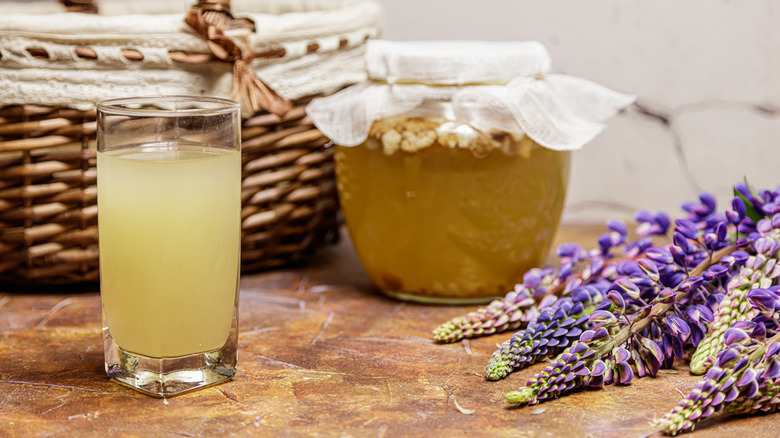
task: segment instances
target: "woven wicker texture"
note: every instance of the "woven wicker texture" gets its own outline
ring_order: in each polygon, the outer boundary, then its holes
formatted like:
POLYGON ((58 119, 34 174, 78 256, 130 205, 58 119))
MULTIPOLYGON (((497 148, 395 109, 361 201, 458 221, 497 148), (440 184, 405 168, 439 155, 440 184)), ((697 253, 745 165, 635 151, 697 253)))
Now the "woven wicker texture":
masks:
MULTIPOLYGON (((99 280, 95 155, 95 112, 40 106, 7 106, 0 109, 0 280, 16 283, 71 283, 99 280)), ((295 106, 283 117, 263 113, 243 122, 242 240, 242 270, 254 270, 274 267, 305 259, 320 245, 333 242, 338 238, 338 209, 331 149, 324 147, 327 141, 305 116, 303 108, 309 99, 295 101, 295 106)))
MULTIPOLYGON (((0 281, 21 284, 67 284, 99 280, 98 255, 95 123, 95 111, 48 103, 43 95, 40 104, 19 103, 4 99, 0 89, 0 281)), ((292 108, 281 116, 263 110, 244 120, 242 128, 242 268, 244 272, 277 267, 306 260, 320 246, 337 241, 340 220, 332 153, 327 140, 313 125, 305 113, 305 105, 315 96, 307 95, 292 101, 292 108)), ((206 53, 189 53, 173 48, 168 53, 174 67, 180 63, 187 72, 202 63, 205 75, 221 61, 206 53)), ((74 47, 77 59, 100 59, 100 54, 88 46, 74 47)), ((31 59, 59 61, 45 50, 31 51, 25 48, 31 59)), ((266 58, 284 62, 285 52, 252 53, 252 58, 266 58)), ((132 48, 122 49, 122 56, 130 63, 145 56, 132 48)), ((335 55, 356 47, 343 38, 337 45, 335 55)), ((315 57, 321 48, 315 43, 310 43, 304 51, 315 57)), ((86 69, 72 74, 90 73, 86 69)), ((0 57, 0 70, 5 60, 0 57)))
MULTIPOLYGON (((0 280, 16 283, 72 283, 98 280, 97 195, 95 164, 95 112, 29 105, 0 107, 0 280)), ((324 147, 327 141, 305 116, 303 109, 308 99, 295 101, 295 106, 282 118, 269 114, 261 114, 244 121, 243 131, 242 236, 242 270, 254 270, 275 267, 303 260, 322 244, 334 242, 338 236, 338 203, 334 181, 332 150, 324 147)))

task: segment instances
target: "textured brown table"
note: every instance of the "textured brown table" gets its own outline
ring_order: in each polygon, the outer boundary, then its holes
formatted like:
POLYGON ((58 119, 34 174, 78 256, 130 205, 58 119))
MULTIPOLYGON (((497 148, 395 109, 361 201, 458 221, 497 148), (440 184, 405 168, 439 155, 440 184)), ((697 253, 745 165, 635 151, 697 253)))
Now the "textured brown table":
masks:
MULTIPOLYGON (((505 393, 522 385, 529 376, 543 367, 540 363, 499 382, 487 382, 482 375, 485 365, 496 345, 509 337, 510 333, 441 346, 431 340, 430 331, 439 323, 475 307, 441 307, 399 303, 372 290, 346 238, 337 246, 325 250, 307 267, 244 276, 241 281, 239 370, 232 382, 165 400, 151 398, 108 381, 103 369, 100 327, 100 300, 95 286, 85 293, 49 288, 13 292, 7 285, 0 293, 0 436, 335 436, 378 437, 409 436, 507 436, 640 437, 655 433, 649 421, 666 413, 697 381, 681 362, 675 373, 637 380, 629 386, 582 392, 533 407, 509 408, 504 401, 505 393), (463 414, 454 403, 476 412, 471 415, 463 414)), ((709 420, 689 436, 757 437, 780 436, 780 415, 709 420)), ((561 230, 558 241, 577 240, 591 247, 601 227, 571 227, 561 230)))

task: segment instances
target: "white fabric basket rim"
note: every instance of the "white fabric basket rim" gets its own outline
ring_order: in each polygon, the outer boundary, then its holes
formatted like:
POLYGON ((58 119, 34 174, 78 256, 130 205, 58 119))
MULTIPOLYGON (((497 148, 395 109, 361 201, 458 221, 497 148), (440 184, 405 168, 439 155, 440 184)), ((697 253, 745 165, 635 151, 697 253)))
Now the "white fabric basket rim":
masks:
MULTIPOLYGON (((177 63, 170 59, 169 52, 210 53, 206 42, 192 32, 182 21, 187 10, 177 14, 94 15, 74 13, 52 14, 2 14, 4 4, 0 2, 0 105, 21 104, 39 104, 87 109, 103 98, 158 94, 177 94, 230 96, 230 64, 215 61, 198 64, 177 63), (77 46, 93 49, 98 59, 88 59, 75 55, 77 46), (129 61, 121 52, 127 49, 135 50, 143 56, 143 61, 129 61), (42 59, 31 55, 30 48, 44 49, 49 57, 42 59)), ((284 56, 255 59, 253 68, 259 77, 284 98, 292 99, 325 93, 365 79, 362 56, 365 41, 378 36, 381 31, 382 9, 374 0, 301 1, 287 0, 294 7, 314 7, 320 5, 322 9, 275 14, 237 13, 239 17, 248 17, 256 23, 257 31, 235 31, 229 34, 244 48, 256 52, 284 49, 284 56), (309 50, 310 45, 316 45, 316 51, 309 50)))
MULTIPOLYGON (((202 43, 200 38, 189 30, 182 20, 187 10, 183 9, 180 13, 162 14, 100 15, 61 12, 52 14, 0 14, 0 37, 19 36, 35 39, 56 39, 72 43, 95 41, 120 43, 127 40, 141 41, 161 36, 167 38, 176 37, 173 41, 193 39, 202 43)), ((257 24, 257 30, 249 34, 252 41, 257 43, 283 41, 290 39, 316 38, 323 35, 347 32, 352 28, 360 28, 368 24, 375 25, 379 7, 375 2, 364 0, 330 0, 321 4, 331 5, 329 8, 305 10, 280 14, 241 12, 233 14, 238 18, 249 18, 257 24)), ((201 53, 209 53, 206 44, 201 43, 201 53)), ((0 13, 4 7, 0 2, 0 13)), ((308 5, 320 4, 316 2, 308 5)))

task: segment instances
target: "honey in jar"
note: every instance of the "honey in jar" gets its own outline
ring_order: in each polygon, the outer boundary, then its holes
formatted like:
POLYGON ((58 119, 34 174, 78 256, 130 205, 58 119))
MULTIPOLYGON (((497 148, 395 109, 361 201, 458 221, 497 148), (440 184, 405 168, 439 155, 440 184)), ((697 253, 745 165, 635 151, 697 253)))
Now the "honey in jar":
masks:
POLYGON ((351 147, 338 146, 336 150, 337 180, 343 212, 353 244, 371 281, 386 293, 399 298, 426 301, 469 302, 502 295, 512 288, 526 270, 538 265, 546 257, 559 222, 568 182, 570 153, 542 148, 526 136, 516 140, 506 133, 487 135, 459 122, 431 119, 397 117, 375 123, 368 140, 362 145, 351 147), (413 136, 427 145, 401 143, 413 136), (458 142, 458 131, 469 133, 465 139, 458 142))
POLYGON ((334 141, 339 196, 347 229, 362 265, 373 284, 391 297, 419 302, 461 304, 489 301, 510 291, 528 269, 539 266, 547 256, 560 221, 568 185, 571 153, 596 133, 593 120, 615 111, 632 98, 600 88, 586 90, 595 96, 603 91, 593 108, 598 117, 579 114, 583 100, 559 115, 562 95, 558 88, 573 84, 564 78, 546 83, 544 75, 549 64, 545 50, 537 43, 488 43, 466 42, 403 43, 369 41, 366 57, 370 80, 331 96, 313 101, 306 109, 317 127, 334 141))

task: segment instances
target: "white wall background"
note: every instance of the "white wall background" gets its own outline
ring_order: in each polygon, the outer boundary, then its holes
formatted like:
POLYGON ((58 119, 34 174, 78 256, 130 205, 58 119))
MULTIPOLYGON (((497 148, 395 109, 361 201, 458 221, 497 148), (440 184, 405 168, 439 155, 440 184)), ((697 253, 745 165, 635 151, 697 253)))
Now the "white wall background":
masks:
MULTIPOLYGON (((399 40, 432 39, 533 40, 544 43, 553 56, 553 71, 582 77, 620 91, 638 95, 638 103, 610 121, 606 130, 575 157, 564 220, 568 222, 600 222, 609 217, 631 218, 637 208, 667 211, 676 216, 683 201, 694 200, 702 189, 718 196, 722 207, 730 203, 732 185, 746 176, 755 187, 775 189, 780 183, 780 4, 775 0, 378 0, 386 10, 384 38, 399 40)), ((182 10, 194 0, 165 0, 182 3, 182 10)))
POLYGON ((553 57, 553 71, 582 77, 623 92, 637 94, 638 103, 609 122, 607 130, 582 151, 576 152, 564 220, 570 223, 601 221, 608 217, 631 218, 636 208, 663 210, 677 217, 680 203, 694 199, 702 189, 719 197, 721 208, 730 205, 732 185, 746 176, 755 187, 776 189, 780 183, 780 2, 769 0, 545 0, 380 0, 386 11, 384 38, 399 40, 434 39, 535 40, 545 44, 553 57))

